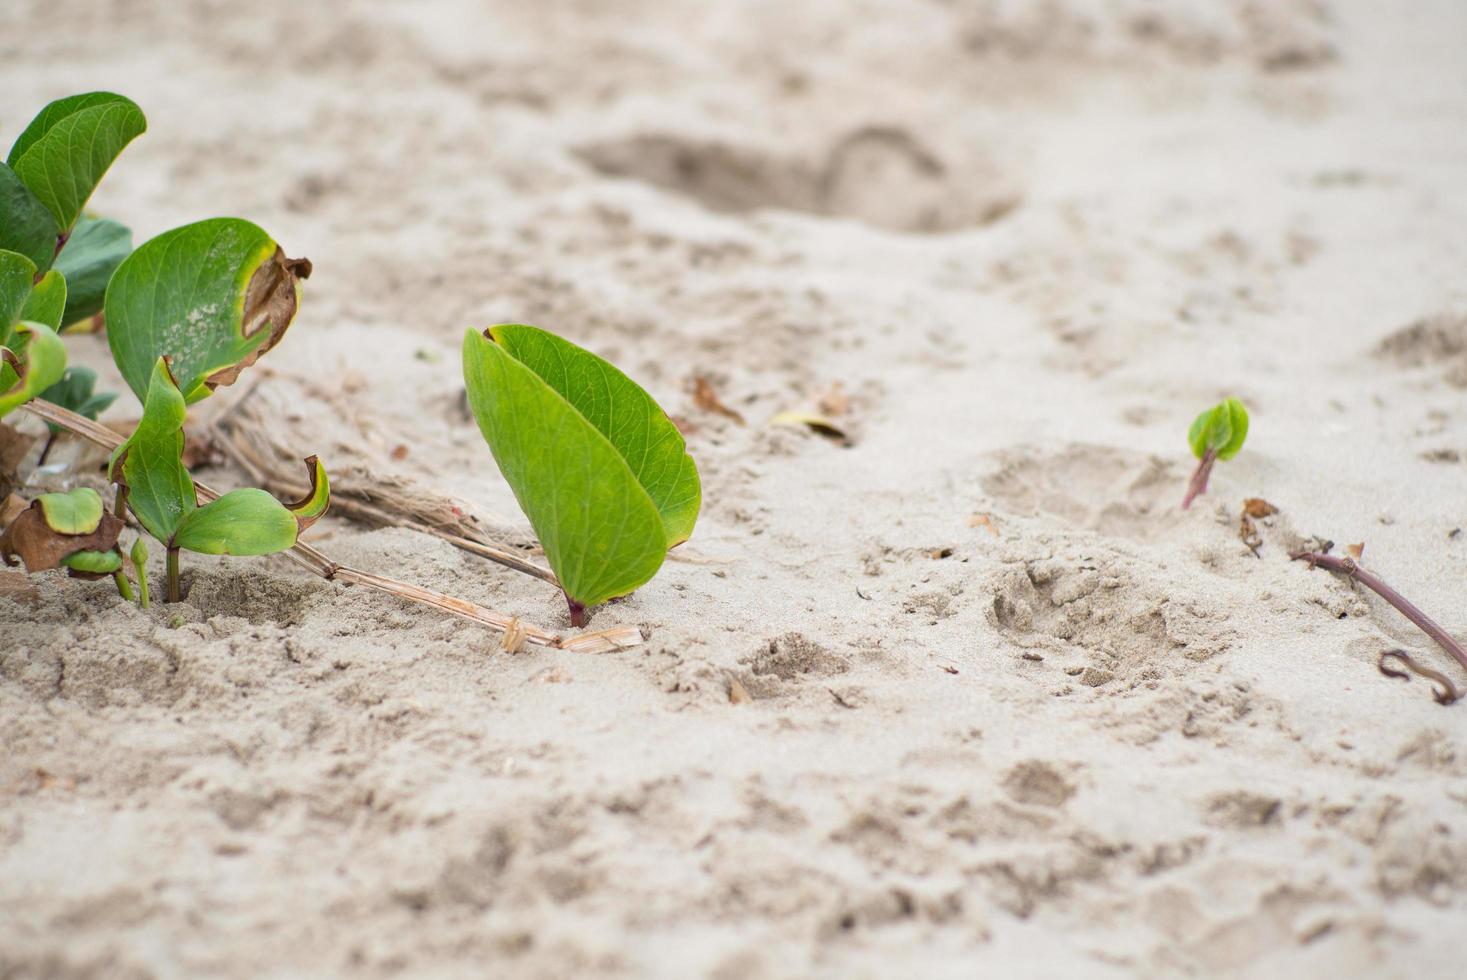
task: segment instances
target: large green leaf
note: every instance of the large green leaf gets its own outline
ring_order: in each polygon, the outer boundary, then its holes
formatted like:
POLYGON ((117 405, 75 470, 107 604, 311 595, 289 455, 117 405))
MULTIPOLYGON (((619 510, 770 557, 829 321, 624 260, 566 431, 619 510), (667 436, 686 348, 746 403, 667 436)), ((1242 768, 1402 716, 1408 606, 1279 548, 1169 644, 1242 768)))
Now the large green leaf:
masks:
POLYGON ((272 554, 294 546, 298 533, 296 517, 279 501, 264 490, 245 488, 232 491, 188 514, 178 529, 174 542, 178 548, 203 554, 246 556, 272 554))
MULTIPOLYGON (((569 599, 587 607, 630 592, 649 580, 661 566, 668 548, 692 529, 684 500, 698 497, 696 469, 690 463, 665 461, 665 440, 656 433, 667 417, 643 391, 634 395, 621 386, 625 376, 594 355, 563 340, 552 346, 531 335, 535 328, 516 325, 465 335, 464 368, 470 406, 501 471, 534 528, 569 599), (669 523, 618 444, 629 447, 674 519, 669 523), (516 356, 516 351, 528 351, 534 365, 546 371, 547 378, 516 356), (557 368, 549 367, 552 356, 566 362, 557 368), (589 386, 589 395, 574 390, 577 383, 589 386), (680 474, 675 480, 664 480, 669 471, 680 474)), ((681 456, 682 439, 675 442, 681 456)))
POLYGON ((51 328, 42 324, 22 322, 16 328, 11 341, 20 341, 14 347, 25 350, 22 358, 11 346, 0 346, 0 360, 5 369, 0 372, 0 418, 51 386, 62 377, 66 364, 66 353, 64 344, 51 328), (9 387, 4 387, 8 379, 9 387))
POLYGON ((515 324, 490 328, 490 338, 563 397, 614 446, 657 507, 666 529, 669 548, 689 538, 702 503, 695 461, 686 453, 683 435, 649 395, 616 367, 551 333, 532 326, 515 324))
POLYGON ((299 280, 309 273, 309 262, 289 259, 262 229, 238 218, 210 219, 169 231, 143 244, 120 264, 107 287, 105 306, 108 339, 119 371, 140 399, 145 398, 153 366, 159 357, 166 356, 189 405, 207 396, 217 385, 233 383, 239 372, 279 341, 295 314, 299 299, 299 280))
POLYGON ((70 229, 105 172, 128 143, 147 129, 145 117, 133 101, 112 93, 98 92, 64 98, 48 105, 20 135, 5 162, 48 209, 62 233, 70 229))
POLYGON ((194 484, 182 461, 186 405, 164 359, 160 357, 155 364, 145 402, 143 416, 133 434, 114 452, 109 468, 110 480, 126 488, 128 505, 146 529, 161 542, 170 543, 187 515, 197 508, 194 484))
POLYGON ((55 220, 48 209, 8 166, 0 164, 0 248, 26 255, 41 271, 49 268, 55 256, 59 233, 55 220))
POLYGON ((44 324, 59 332, 68 294, 67 283, 64 277, 59 271, 52 269, 43 276, 33 287, 21 314, 21 319, 44 324))
POLYGON ((65 245, 55 260, 55 268, 66 276, 68 295, 62 326, 68 326, 91 317, 102 310, 107 285, 118 266, 132 252, 132 231, 125 226, 115 221, 82 216, 65 245))

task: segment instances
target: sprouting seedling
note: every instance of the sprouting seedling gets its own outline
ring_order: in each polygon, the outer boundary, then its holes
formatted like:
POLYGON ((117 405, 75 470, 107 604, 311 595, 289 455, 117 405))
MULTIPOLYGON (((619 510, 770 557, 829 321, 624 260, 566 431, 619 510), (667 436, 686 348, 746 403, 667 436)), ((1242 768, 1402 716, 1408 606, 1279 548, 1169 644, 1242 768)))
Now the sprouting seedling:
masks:
POLYGON ((138 535, 128 555, 130 561, 133 565, 138 585, 139 601, 140 607, 147 610, 150 606, 150 590, 146 566, 149 554, 144 537, 138 535))
POLYGON ((1196 497, 1206 492, 1210 473, 1217 460, 1227 461, 1236 456, 1245 442, 1249 426, 1249 416, 1243 403, 1236 398, 1230 397, 1202 413, 1194 420, 1188 434, 1189 444, 1199 463, 1191 478, 1182 505, 1184 509, 1189 508, 1196 497))
POLYGON ((143 417, 133 435, 116 450, 109 465, 109 478, 118 485, 117 509, 128 508, 147 531, 166 548, 166 602, 181 601, 179 558, 181 550, 214 555, 267 555, 292 548, 300 532, 324 514, 329 504, 329 482, 324 468, 314 456, 306 460, 311 490, 301 501, 284 505, 262 489, 237 489, 199 507, 194 483, 182 461, 186 408, 184 396, 170 370, 168 359, 160 357, 155 366, 144 407, 143 417))
POLYGON ((585 626, 587 608, 634 591, 655 576, 669 549, 689 538, 702 503, 698 471, 676 426, 642 388, 605 360, 548 332, 526 325, 499 325, 481 334, 470 329, 464 341, 464 371, 470 407, 501 471, 531 523, 565 593, 573 626, 585 626))
MULTIPOLYGON (((90 420, 96 420, 98 415, 113 403, 118 396, 115 392, 95 393, 97 374, 88 367, 67 367, 61 379, 39 394, 41 399, 66 409, 90 420)), ((44 465, 57 439, 65 430, 53 423, 48 423, 48 436, 36 465, 44 465)))
POLYGON ((43 494, 16 517, 0 536, 0 558, 8 565, 15 565, 17 557, 29 573, 65 568, 72 577, 94 579, 112 575, 125 598, 131 591, 122 572, 122 557, 116 542, 125 522, 106 512, 100 495, 91 488, 78 488, 66 493, 43 494))

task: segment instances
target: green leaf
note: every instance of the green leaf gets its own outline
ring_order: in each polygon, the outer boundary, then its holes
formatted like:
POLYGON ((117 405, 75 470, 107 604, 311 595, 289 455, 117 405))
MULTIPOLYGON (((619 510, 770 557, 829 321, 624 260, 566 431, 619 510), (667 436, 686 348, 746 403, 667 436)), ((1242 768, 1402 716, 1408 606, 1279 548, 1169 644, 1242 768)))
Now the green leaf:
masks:
POLYGON ((21 319, 44 324, 59 332, 63 314, 67 301, 67 283, 62 274, 53 268, 43 276, 34 286, 22 312, 21 319))
POLYGON ((263 230, 243 220, 220 217, 171 230, 143 244, 118 266, 106 291, 105 308, 108 340, 120 372, 140 399, 145 397, 153 364, 166 355, 189 405, 207 396, 217 385, 233 383, 237 374, 280 340, 295 314, 299 299, 298 280, 309 274, 309 262, 289 259, 263 230))
POLYGON ((690 532, 699 496, 696 468, 684 458, 682 436, 670 440, 661 427, 672 425, 653 400, 601 358, 531 327, 510 325, 481 334, 469 330, 464 343, 464 371, 470 405, 502 473, 538 535, 552 567, 570 599, 587 607, 632 591, 655 575, 669 547, 690 532))
POLYGON ((513 324, 493 327, 489 332, 492 340, 566 399, 589 422, 611 442, 658 508, 667 532, 668 548, 684 541, 690 536, 700 508, 701 494, 696 466, 685 450, 684 437, 648 393, 610 363, 546 331, 527 325, 513 324))
POLYGON ((20 253, 30 259, 40 271, 50 267, 55 256, 59 233, 55 220, 48 209, 8 166, 0 164, 0 248, 20 253))
POLYGON ((104 173, 129 142, 146 130, 146 118, 134 102, 116 94, 98 92, 69 97, 49 104, 18 138, 5 162, 47 208, 62 232, 70 229, 104 173))
MULTIPOLYGON (((67 368, 59 381, 42 392, 39 397, 43 400, 67 409, 93 421, 118 397, 116 392, 94 393, 97 376, 92 369, 82 366, 67 368)), ((59 427, 48 423, 49 428, 54 432, 64 431, 59 427)))
POLYGON ((122 556, 116 551, 78 551, 62 559, 60 564, 64 567, 87 574, 98 575, 110 574, 119 570, 122 566, 122 556))
POLYGON ((160 357, 156 362, 145 402, 143 416, 132 436, 114 452, 109 468, 109 479, 127 489, 127 503, 144 527, 156 538, 166 544, 171 542, 183 521, 197 506, 194 484, 182 461, 186 408, 183 397, 171 375, 166 360, 160 357))
POLYGON ((52 530, 62 534, 82 535, 94 533, 100 524, 104 511, 102 498, 95 490, 88 488, 77 488, 69 492, 43 494, 37 499, 45 521, 52 530))
POLYGON ((295 544, 299 528, 295 517, 285 506, 264 490, 245 488, 232 491, 188 514, 178 529, 173 543, 179 548, 204 554, 241 556, 266 555, 289 549, 295 544))
POLYGON ((19 320, 29 298, 36 275, 36 266, 30 259, 16 252, 0 250, 0 345, 9 345, 14 324, 19 320))
POLYGON ((67 326, 88 319, 102 310, 106 289, 116 269, 132 250, 132 231, 125 226, 115 221, 84 216, 79 220, 65 246, 55 260, 55 268, 64 274, 68 285, 68 297, 62 325, 67 326))
POLYGON ((1241 449, 1248 433, 1249 419, 1246 409, 1240 400, 1231 397, 1198 415, 1189 430, 1188 441, 1194 455, 1200 459, 1211 451, 1220 460, 1231 460, 1241 449))
POLYGON ((0 370, 0 418, 40 393, 60 379, 66 367, 66 353, 64 344, 56 334, 43 324, 23 322, 15 328, 15 339, 29 342, 15 345, 24 349, 24 360, 10 347, 0 347, 0 359, 5 370, 0 370), (9 389, 2 387, 8 379, 14 379, 9 389))

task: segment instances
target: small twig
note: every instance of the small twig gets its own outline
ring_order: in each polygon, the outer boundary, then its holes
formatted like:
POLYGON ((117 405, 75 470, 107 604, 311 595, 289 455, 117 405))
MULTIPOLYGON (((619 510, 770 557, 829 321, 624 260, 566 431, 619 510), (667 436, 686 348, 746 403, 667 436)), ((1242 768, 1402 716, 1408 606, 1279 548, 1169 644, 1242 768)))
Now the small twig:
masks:
POLYGON ((1405 651, 1400 649, 1393 649, 1381 653, 1378 663, 1378 669, 1385 676, 1410 681, 1410 675, 1406 672, 1388 666, 1388 661, 1393 659, 1398 660, 1412 673, 1425 678, 1437 685, 1433 689, 1433 697, 1440 705, 1450 705, 1467 693, 1467 690, 1458 689, 1445 674, 1419 663, 1405 651))
MULTIPOLYGON (((413 585, 338 564, 307 544, 298 541, 284 556, 327 580, 360 585, 442 610, 503 633, 515 622, 515 618, 469 602, 430 591, 413 585)), ((519 622, 526 642, 578 652, 599 653, 638 645, 643 641, 637 626, 622 626, 568 638, 519 622)), ((33 415, 62 427, 108 450, 117 449, 125 440, 122 436, 96 422, 53 404, 33 400, 24 406, 33 415)), ((205 485, 195 482, 195 489, 200 500, 206 502, 216 499, 221 495, 205 485)))
MULTIPOLYGON (((469 539, 445 530, 405 517, 368 503, 338 495, 333 501, 333 507, 341 514, 379 526, 404 528, 441 539, 456 547, 546 582, 559 590, 560 584, 552 572, 503 547, 469 539)), ((227 432, 217 423, 208 427, 214 443, 225 456, 245 470, 256 484, 281 494, 300 496, 308 490, 304 485, 279 477, 266 461, 262 460, 252 447, 234 433, 227 432)))
POLYGON ((1292 560, 1307 560, 1311 567, 1319 566, 1347 576, 1375 592, 1431 638, 1467 671, 1467 650, 1442 627, 1374 574, 1365 570, 1353 558, 1333 556, 1319 552, 1300 551, 1291 555, 1292 560))

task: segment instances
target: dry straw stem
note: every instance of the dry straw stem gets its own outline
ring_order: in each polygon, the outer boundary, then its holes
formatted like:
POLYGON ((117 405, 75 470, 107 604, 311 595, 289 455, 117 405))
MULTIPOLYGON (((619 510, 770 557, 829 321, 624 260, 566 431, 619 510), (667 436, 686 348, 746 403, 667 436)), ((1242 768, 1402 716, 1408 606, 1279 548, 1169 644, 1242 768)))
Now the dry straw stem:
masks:
MULTIPOLYGON (((470 538, 446 529, 432 511, 442 508, 430 508, 417 503, 406 494, 387 508, 342 494, 334 494, 333 506, 342 515, 376 526, 398 527, 437 537, 461 549, 541 580, 559 589, 561 585, 551 571, 502 546, 480 538, 470 538)), ((235 430, 233 425, 216 423, 208 427, 213 443, 224 456, 244 469, 255 483, 279 495, 300 497, 308 491, 306 485, 286 472, 277 458, 267 459, 247 436, 248 429, 235 430)))
MULTIPOLYGON (((309 545, 298 542, 284 555, 293 561, 326 579, 373 589, 436 608, 503 633, 513 628, 523 632, 524 642, 582 653, 601 653, 639 645, 642 641, 640 630, 634 626, 622 626, 568 638, 525 624, 514 617, 462 600, 337 563, 309 545)), ((110 451, 123 443, 123 437, 98 423, 47 402, 34 400, 23 406, 34 416, 57 425, 110 451)), ((217 499, 219 494, 202 484, 195 483, 198 496, 203 503, 217 499)))
POLYGON ((1353 558, 1332 556, 1321 552, 1302 551, 1291 555, 1291 559, 1308 561, 1311 567, 1317 566, 1345 575, 1372 590, 1429 636, 1467 671, 1467 650, 1443 628, 1413 604, 1375 575, 1365 570, 1353 558))

